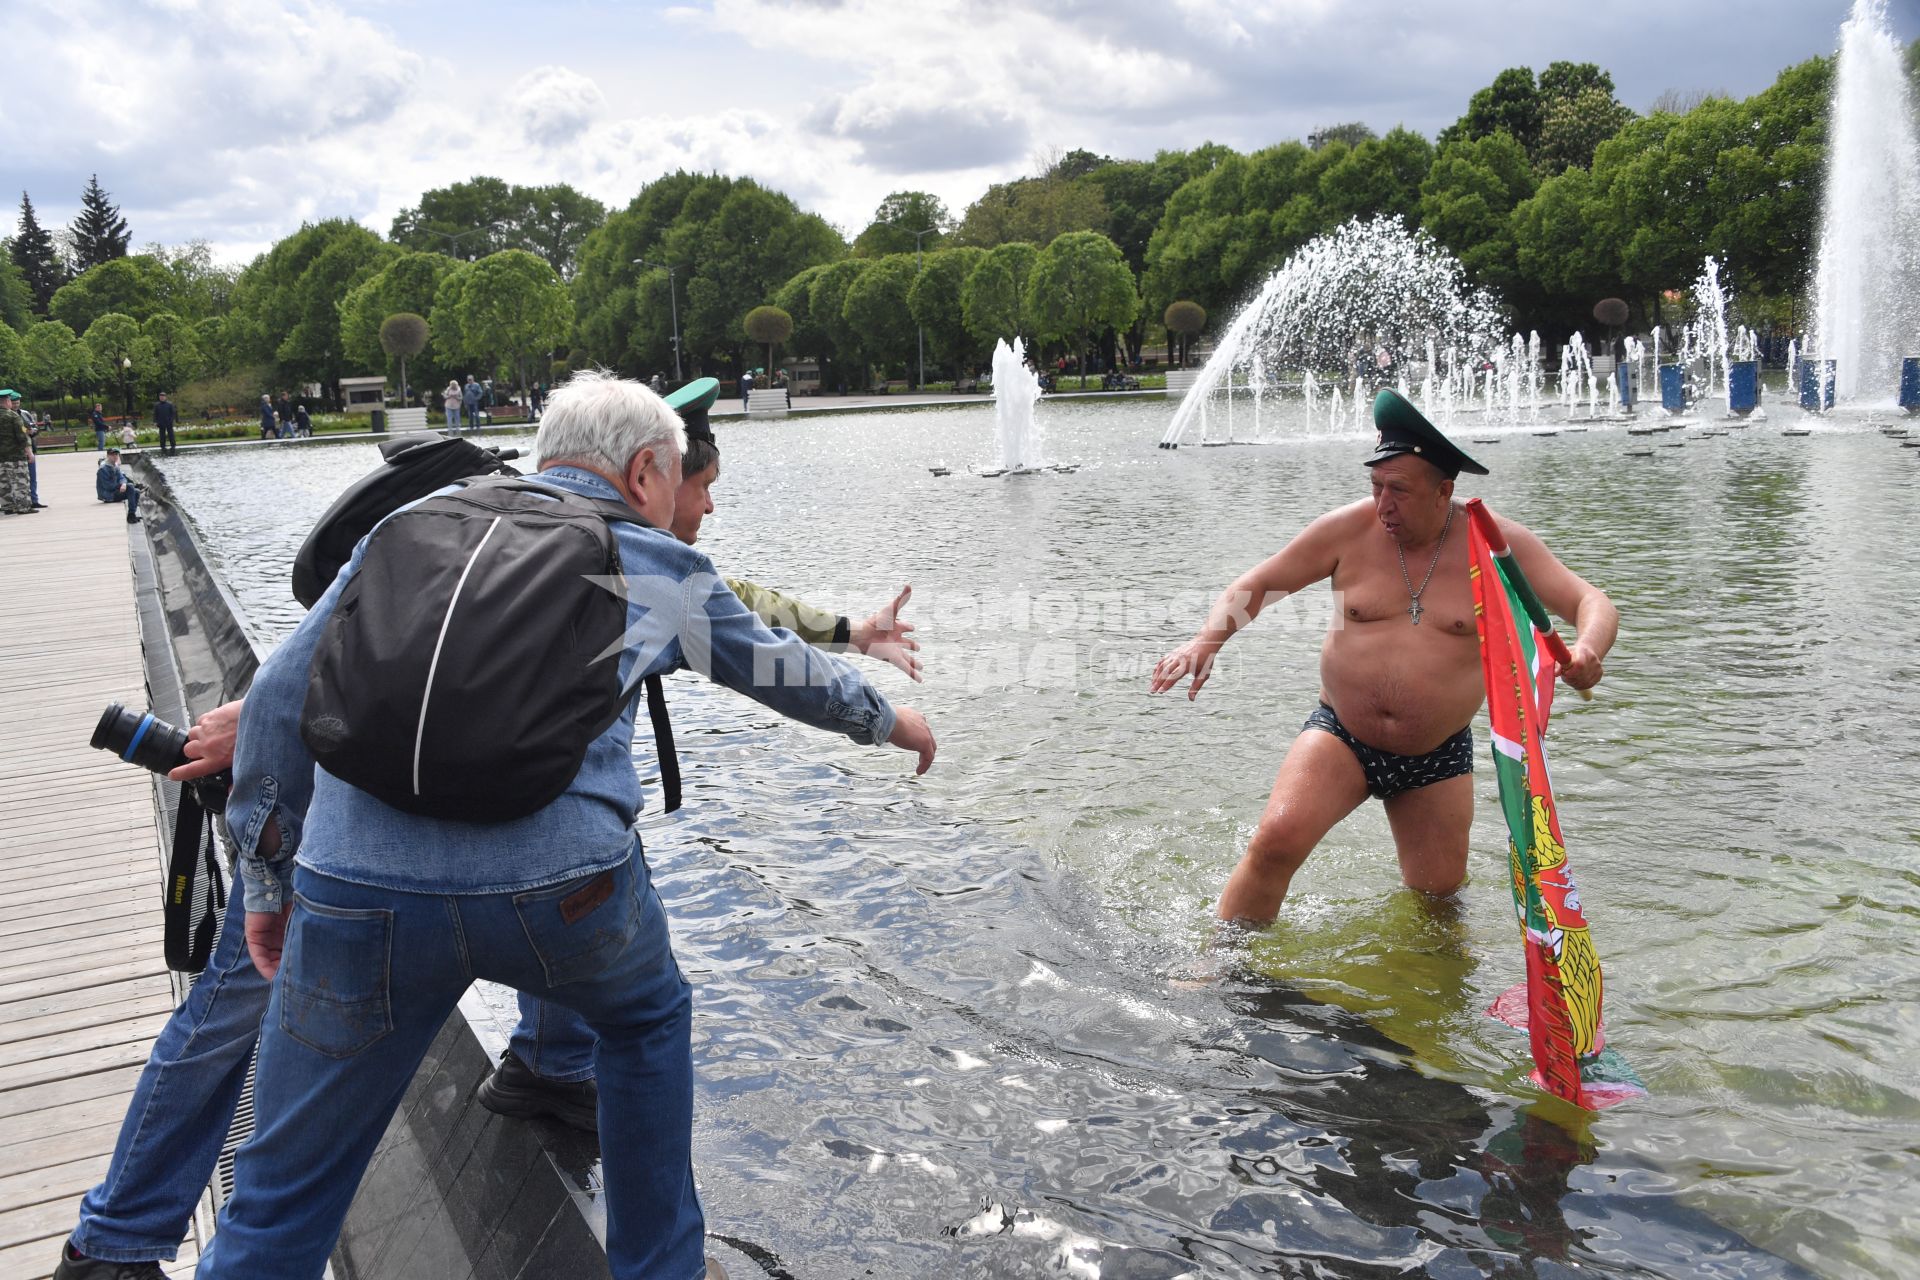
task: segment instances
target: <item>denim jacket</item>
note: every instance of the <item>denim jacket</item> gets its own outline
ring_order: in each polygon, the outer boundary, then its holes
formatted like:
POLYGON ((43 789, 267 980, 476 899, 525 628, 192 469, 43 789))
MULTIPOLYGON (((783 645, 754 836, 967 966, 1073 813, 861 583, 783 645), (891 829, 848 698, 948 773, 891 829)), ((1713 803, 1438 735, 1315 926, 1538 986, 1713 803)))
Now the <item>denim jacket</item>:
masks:
MULTIPOLYGON (((263 664, 245 701, 236 744, 235 779, 227 810, 249 911, 278 911, 286 900, 293 861, 335 878, 410 892, 459 893, 514 892, 587 875, 616 865, 628 856, 643 795, 631 757, 636 693, 644 677, 685 665, 789 717, 869 745, 884 743, 893 732, 896 715, 882 695, 844 661, 810 647, 788 630, 767 628, 726 586, 705 555, 655 528, 614 524, 628 597, 628 629, 617 662, 627 701, 613 725, 591 744, 569 791, 530 816, 502 823, 467 823, 422 817, 395 809, 317 768, 298 731, 309 667, 327 619, 365 554, 366 540, 295 631, 263 664), (281 833, 280 851, 270 860, 259 853, 259 842, 270 820, 281 833)), ((614 487, 593 473, 559 466, 533 478, 580 494, 618 500, 614 487)), ((512 744, 502 744, 502 768, 511 768, 512 744)))

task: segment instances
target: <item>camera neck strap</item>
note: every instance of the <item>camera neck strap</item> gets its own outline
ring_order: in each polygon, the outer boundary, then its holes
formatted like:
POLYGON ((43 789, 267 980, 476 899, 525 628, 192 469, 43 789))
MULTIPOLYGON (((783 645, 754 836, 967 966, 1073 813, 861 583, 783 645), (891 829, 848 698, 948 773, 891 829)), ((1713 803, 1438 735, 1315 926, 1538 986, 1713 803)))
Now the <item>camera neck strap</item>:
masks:
POLYGON ((194 784, 181 784, 176 807, 175 831, 163 895, 164 951, 167 968, 184 973, 200 973, 207 963, 226 904, 226 893, 216 861, 212 814, 203 807, 194 784), (199 913, 194 915, 195 883, 203 874, 207 882, 199 913))

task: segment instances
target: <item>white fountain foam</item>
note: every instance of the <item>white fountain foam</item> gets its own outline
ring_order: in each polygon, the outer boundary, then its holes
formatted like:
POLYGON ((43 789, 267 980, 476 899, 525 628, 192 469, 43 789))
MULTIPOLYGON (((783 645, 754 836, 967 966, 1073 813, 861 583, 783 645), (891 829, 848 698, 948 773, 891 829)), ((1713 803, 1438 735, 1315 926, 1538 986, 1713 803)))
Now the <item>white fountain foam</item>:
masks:
POLYGON ((1835 361, 1835 392, 1840 399, 1889 400, 1897 393, 1900 358, 1920 354, 1920 146, 1900 48, 1890 29, 1884 0, 1855 0, 1848 20, 1842 25, 1828 132, 1828 161, 1816 281, 1815 330, 1810 354, 1835 361))
POLYGON ((993 384, 1001 467, 1013 471, 1036 469, 1042 465, 1042 444, 1040 432, 1035 422, 1034 407, 1041 395, 1038 376, 1026 363, 1023 341, 1017 337, 1010 343, 1004 339, 997 341, 992 358, 993 384))

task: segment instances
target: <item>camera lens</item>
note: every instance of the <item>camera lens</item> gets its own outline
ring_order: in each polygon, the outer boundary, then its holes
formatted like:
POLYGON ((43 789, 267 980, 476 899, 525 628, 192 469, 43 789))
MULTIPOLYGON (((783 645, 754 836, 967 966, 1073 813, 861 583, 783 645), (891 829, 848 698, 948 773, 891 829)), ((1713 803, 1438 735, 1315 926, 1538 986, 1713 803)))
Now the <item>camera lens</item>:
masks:
POLYGON ((186 732, 147 713, 126 710, 121 704, 115 703, 108 706, 95 728, 89 743, 95 748, 112 751, 123 759, 155 773, 163 774, 188 762, 184 752, 186 732))

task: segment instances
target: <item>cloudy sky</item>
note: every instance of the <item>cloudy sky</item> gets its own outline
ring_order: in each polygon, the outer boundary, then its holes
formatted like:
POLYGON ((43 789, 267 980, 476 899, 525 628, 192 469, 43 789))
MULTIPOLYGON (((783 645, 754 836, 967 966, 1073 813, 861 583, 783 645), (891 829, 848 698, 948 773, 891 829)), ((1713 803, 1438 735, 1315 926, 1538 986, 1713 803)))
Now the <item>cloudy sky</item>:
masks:
MULTIPOLYGON (((673 5, 566 0, 527 5, 481 0, 0 0, 10 68, 0 98, 0 163, 50 227, 66 224, 94 171, 128 217, 136 244, 208 239, 222 258, 242 261, 307 220, 348 215, 381 232, 422 190, 485 173, 523 184, 567 181, 618 208, 648 181, 679 166, 755 177, 854 234, 890 190, 930 189, 957 213, 989 183, 1030 171, 1037 154, 1076 147, 1129 158, 1210 140, 1249 150, 1345 119, 1436 132, 1503 66, 1591 59, 1612 71, 1625 103, 1642 110, 1664 89, 1757 92, 1784 66, 1833 49, 1851 0, 1617 0, 1579 5, 1539 0, 697 0, 673 5)), ((1902 41, 1920 35, 1920 0, 1880 0, 1902 41)))

